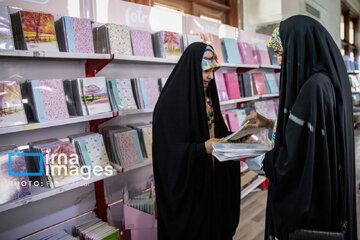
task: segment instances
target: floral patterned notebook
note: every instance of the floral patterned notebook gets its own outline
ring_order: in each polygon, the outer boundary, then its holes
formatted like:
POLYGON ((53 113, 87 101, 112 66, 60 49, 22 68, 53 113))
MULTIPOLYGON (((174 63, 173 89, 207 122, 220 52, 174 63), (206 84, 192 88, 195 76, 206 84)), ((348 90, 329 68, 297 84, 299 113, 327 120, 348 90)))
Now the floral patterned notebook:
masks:
POLYGON ((63 83, 61 79, 53 79, 49 80, 31 80, 31 85, 34 101, 36 112, 36 119, 40 122, 56 120, 64 119, 69 117, 68 111, 65 98, 63 83))
POLYGON ((115 24, 107 24, 108 32, 110 47, 110 52, 114 54, 127 55, 132 55, 131 39, 130 34, 130 29, 128 26, 115 24))
POLYGON ((124 132, 116 133, 115 136, 117 140, 118 146, 120 149, 122 159, 124 163, 123 167, 127 167, 143 162, 143 157, 141 151, 138 135, 136 130, 130 130, 124 132))
POLYGON ((64 18, 65 22, 66 30, 66 35, 68 46, 68 52, 89 53, 94 53, 94 48, 92 30, 91 21, 88 19, 81 18, 77 18, 65 16, 64 18))
POLYGON ((152 42, 151 33, 147 31, 139 30, 133 30, 135 29, 131 30, 131 39, 134 56, 141 56, 154 57, 153 47, 152 42))

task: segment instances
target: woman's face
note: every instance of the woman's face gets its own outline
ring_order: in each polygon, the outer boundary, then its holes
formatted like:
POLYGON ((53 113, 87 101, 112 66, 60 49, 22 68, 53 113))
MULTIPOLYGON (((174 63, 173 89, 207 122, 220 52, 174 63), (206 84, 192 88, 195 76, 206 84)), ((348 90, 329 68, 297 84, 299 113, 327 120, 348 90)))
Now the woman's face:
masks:
POLYGON ((214 79, 214 70, 212 67, 211 69, 204 71, 202 71, 203 83, 204 87, 207 87, 209 82, 213 79, 214 79))

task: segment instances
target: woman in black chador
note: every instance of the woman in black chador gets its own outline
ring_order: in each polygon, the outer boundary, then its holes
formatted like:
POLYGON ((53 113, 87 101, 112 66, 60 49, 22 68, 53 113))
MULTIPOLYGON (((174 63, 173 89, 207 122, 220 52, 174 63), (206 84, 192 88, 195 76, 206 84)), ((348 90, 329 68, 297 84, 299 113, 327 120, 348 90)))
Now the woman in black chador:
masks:
POLYGON ((231 240, 239 221, 240 201, 240 169, 239 162, 225 162, 221 163, 211 157, 212 142, 218 141, 229 133, 224 121, 220 109, 216 86, 212 72, 218 67, 216 56, 212 47, 202 43, 192 43, 185 51, 169 77, 165 86, 162 91, 154 111, 153 124, 153 163, 158 214, 158 240, 165 240, 185 239, 192 240, 231 240))
MULTIPOLYGON (((278 30, 274 32, 270 45, 282 56, 282 65, 280 81, 280 98, 274 149, 267 153, 263 161, 263 168, 270 181, 268 193, 267 214, 265 239, 287 239, 293 237, 288 234, 300 229, 334 232, 340 232, 346 228, 346 240, 357 240, 354 157, 353 108, 348 75, 340 51, 330 35, 322 25, 310 17, 302 16, 294 16, 282 22, 278 30)), ((261 117, 257 117, 260 126, 262 121, 261 117)))

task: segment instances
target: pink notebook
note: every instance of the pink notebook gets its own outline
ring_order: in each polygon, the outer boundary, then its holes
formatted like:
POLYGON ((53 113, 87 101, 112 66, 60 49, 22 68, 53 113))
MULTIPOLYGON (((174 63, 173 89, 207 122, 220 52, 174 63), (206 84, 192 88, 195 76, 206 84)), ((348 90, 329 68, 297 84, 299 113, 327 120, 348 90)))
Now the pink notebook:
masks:
POLYGON ((231 131, 233 132, 238 130, 239 128, 239 122, 237 117, 237 113, 232 111, 228 111, 226 115, 228 122, 230 130, 231 131))
POLYGON ((132 47, 134 56, 141 56, 154 57, 153 47, 152 42, 151 33, 147 31, 139 30, 132 30, 130 31, 131 37, 132 47))
POLYGON ((216 71, 215 75, 215 79, 218 93, 219 99, 219 101, 225 101, 229 99, 228 96, 226 87, 224 77, 225 76, 221 73, 217 73, 216 71))
POLYGON ((255 94, 258 95, 266 94, 268 93, 266 87, 265 81, 264 78, 263 73, 252 73, 253 78, 253 82, 254 90, 255 94))
POLYGON ((246 42, 238 42, 239 51, 240 51, 242 59, 244 56, 243 62, 247 63, 248 64, 258 64, 258 63, 254 57, 252 48, 250 44, 246 42))
POLYGON ((237 73, 226 73, 224 74, 225 82, 229 99, 238 99, 241 97, 240 93, 238 77, 237 73))
POLYGON ((89 19, 79 18, 71 18, 72 26, 72 30, 74 34, 74 39, 76 52, 83 53, 94 53, 94 48, 92 31, 91 22, 89 19))
POLYGON ((124 167, 128 167, 139 163, 139 157, 136 148, 135 142, 133 136, 133 131, 135 131, 136 130, 133 130, 124 132, 117 133, 115 134, 121 154, 121 158, 123 159, 124 163, 124 167))
POLYGON ((149 106, 151 107, 149 108, 154 108, 156 104, 159 97, 159 89, 158 82, 156 78, 144 78, 144 81, 146 90, 146 94, 149 106))

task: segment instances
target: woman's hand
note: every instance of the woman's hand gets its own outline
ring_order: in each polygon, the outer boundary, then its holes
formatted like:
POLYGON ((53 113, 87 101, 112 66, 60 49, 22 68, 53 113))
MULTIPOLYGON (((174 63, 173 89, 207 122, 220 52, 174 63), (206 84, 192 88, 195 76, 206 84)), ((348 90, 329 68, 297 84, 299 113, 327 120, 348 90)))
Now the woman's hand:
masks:
POLYGON ((242 125, 246 122, 250 120, 256 120, 256 122, 255 123, 251 123, 251 122, 246 125, 246 127, 265 128, 268 128, 273 126, 273 122, 272 120, 267 118, 256 112, 253 112, 245 118, 241 125, 242 125))
POLYGON ((212 143, 215 142, 222 142, 224 138, 212 138, 208 140, 205 143, 206 152, 209 154, 211 154, 213 150, 212 143))

